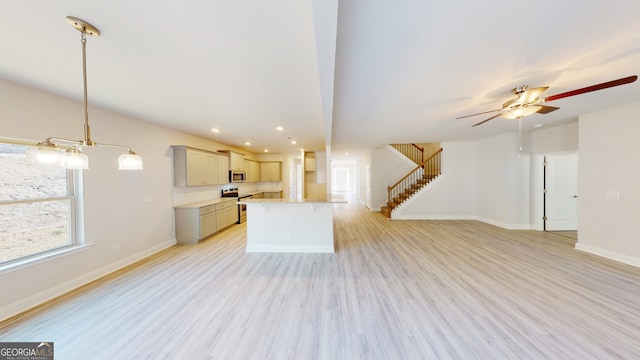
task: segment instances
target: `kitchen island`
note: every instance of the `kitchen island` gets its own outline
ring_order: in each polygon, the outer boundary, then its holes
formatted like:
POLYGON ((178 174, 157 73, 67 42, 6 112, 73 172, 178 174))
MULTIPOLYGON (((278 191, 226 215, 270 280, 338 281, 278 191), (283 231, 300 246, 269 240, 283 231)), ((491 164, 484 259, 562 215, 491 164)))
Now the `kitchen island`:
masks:
POLYGON ((324 195, 305 199, 254 199, 240 200, 238 204, 245 204, 247 208, 247 241, 246 252, 295 252, 318 253, 334 253, 333 222, 333 205, 347 202, 343 197, 335 195, 324 195))

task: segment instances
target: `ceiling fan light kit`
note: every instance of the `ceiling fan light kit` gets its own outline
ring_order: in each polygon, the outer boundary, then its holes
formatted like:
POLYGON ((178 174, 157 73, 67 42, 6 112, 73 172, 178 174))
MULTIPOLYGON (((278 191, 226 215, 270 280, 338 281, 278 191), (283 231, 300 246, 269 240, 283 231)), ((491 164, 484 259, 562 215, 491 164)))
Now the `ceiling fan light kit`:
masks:
POLYGON ((66 19, 68 23, 81 33, 83 72, 84 94, 84 138, 81 140, 74 140, 56 137, 49 137, 44 141, 39 143, 34 147, 26 151, 27 161, 32 164, 42 166, 56 166, 71 169, 89 169, 89 164, 88 157, 82 153, 81 147, 98 147, 96 146, 123 148, 125 151, 119 158, 119 170, 142 170, 142 158, 138 155, 128 146, 114 144, 96 143, 91 138, 88 114, 87 79, 86 68, 86 35, 95 36, 99 36, 100 32, 97 28, 85 21, 72 16, 67 16, 66 19), (60 148, 62 145, 64 149, 60 148))
POLYGON ((543 107, 538 105, 529 105, 523 104, 525 105, 521 105, 513 107, 508 111, 503 114, 502 113, 502 117, 508 119, 515 119, 524 117, 530 115, 539 111, 543 107))

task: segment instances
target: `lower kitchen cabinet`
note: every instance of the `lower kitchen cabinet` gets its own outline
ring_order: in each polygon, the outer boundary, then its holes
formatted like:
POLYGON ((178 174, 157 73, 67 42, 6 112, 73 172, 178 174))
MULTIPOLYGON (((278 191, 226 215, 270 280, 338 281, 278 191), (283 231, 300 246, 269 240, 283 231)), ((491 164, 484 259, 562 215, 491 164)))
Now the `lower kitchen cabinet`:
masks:
POLYGON ((195 205, 184 205, 175 208, 176 232, 176 240, 178 244, 196 244, 201 240, 206 238, 238 221, 237 199, 232 199, 211 204, 195 205))
POLYGON ((277 199, 282 198, 282 191, 278 191, 276 192, 265 192, 261 193, 263 194, 262 198, 267 199, 277 199))
POLYGON ((199 222, 199 230, 198 239, 203 239, 211 235, 217 231, 217 226, 216 205, 210 205, 200 209, 199 222))
POLYGON ((216 219, 218 230, 221 230, 237 222, 238 220, 238 207, 234 201, 217 205, 218 209, 216 213, 216 219))

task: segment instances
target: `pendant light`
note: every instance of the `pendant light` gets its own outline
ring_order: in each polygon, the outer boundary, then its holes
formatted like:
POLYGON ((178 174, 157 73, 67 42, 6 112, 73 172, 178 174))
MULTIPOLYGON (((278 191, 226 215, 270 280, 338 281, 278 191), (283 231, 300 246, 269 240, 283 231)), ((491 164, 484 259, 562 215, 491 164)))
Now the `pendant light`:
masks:
POLYGON ((84 138, 81 140, 74 140, 56 137, 49 137, 44 141, 39 143, 33 148, 26 151, 26 155, 28 160, 31 164, 45 166, 57 166, 69 169, 89 169, 88 157, 82 153, 82 147, 98 147, 96 146, 122 148, 126 150, 119 158, 119 170, 142 170, 142 158, 133 151, 130 147, 122 145, 98 143, 94 142, 91 137, 88 114, 87 81, 86 60, 86 36, 99 36, 100 32, 97 28, 85 21, 72 16, 67 16, 66 19, 68 23, 81 33, 83 72, 84 96, 84 138), (64 146, 66 150, 61 149, 60 146, 64 146))

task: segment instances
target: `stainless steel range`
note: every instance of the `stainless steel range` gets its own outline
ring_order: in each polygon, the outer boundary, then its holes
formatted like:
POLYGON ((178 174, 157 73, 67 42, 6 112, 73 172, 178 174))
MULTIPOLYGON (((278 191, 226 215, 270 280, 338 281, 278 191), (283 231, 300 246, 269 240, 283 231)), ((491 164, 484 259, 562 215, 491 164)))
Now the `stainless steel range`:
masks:
MULTIPOLYGON (((230 188, 222 189, 221 197, 234 197, 239 199, 237 200, 250 198, 253 196, 249 195, 239 196, 238 188, 236 187, 230 188)), ((237 223, 240 224, 246 222, 246 205, 238 205, 238 218, 237 223)))
MULTIPOLYGON (((246 222, 247 216, 247 211, 245 203, 240 205, 238 205, 238 209, 239 219, 238 223, 240 224, 246 222)), ((239 197, 239 200, 244 200, 252 198, 252 195, 246 195, 239 197)))

